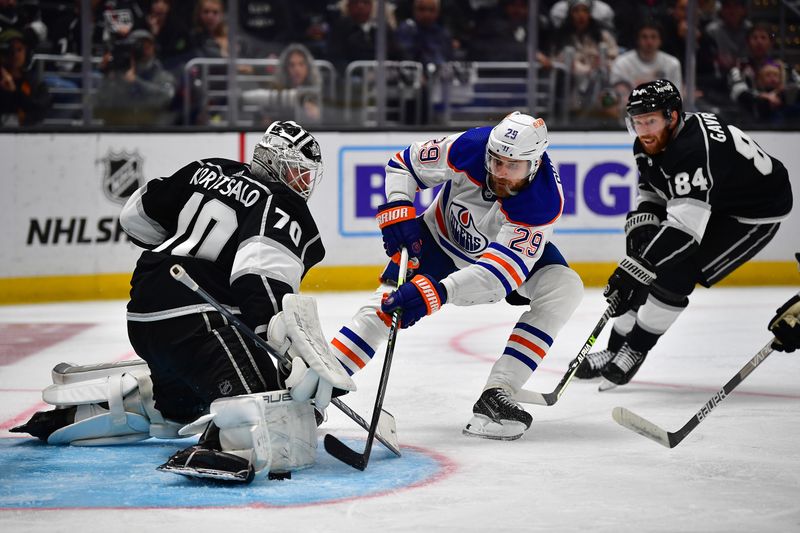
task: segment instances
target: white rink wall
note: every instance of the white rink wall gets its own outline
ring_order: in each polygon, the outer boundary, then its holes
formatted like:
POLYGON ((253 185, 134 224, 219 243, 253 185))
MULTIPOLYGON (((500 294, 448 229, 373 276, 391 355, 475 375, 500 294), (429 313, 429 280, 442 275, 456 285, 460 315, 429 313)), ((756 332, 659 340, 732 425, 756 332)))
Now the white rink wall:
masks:
MULTIPOLYGON (((4 230, 0 235, 0 279, 126 273, 134 269, 138 249, 127 241, 116 223, 120 208, 132 191, 147 180, 168 175, 195 158, 218 157, 247 160, 261 133, 233 133, 51 134, 0 134, 0 152, 4 170, 3 193, 0 197, 0 221, 4 230)), ((549 152, 561 176, 568 200, 554 240, 571 263, 614 263, 625 249, 621 226, 635 196, 636 173, 631 151, 631 138, 625 133, 591 132, 552 133, 549 152)), ((450 132, 316 133, 323 150, 324 177, 309 204, 321 229, 327 251, 324 266, 380 265, 385 259, 373 218, 374 208, 382 202, 383 166, 392 154, 414 141, 440 137, 450 132)), ((752 136, 765 150, 782 160, 790 171, 794 191, 800 191, 800 133, 755 132, 752 136)), ((757 257, 759 261, 789 262, 800 247, 800 209, 796 208, 773 242, 757 257)), ((418 195, 422 206, 432 201, 431 190, 418 195)))

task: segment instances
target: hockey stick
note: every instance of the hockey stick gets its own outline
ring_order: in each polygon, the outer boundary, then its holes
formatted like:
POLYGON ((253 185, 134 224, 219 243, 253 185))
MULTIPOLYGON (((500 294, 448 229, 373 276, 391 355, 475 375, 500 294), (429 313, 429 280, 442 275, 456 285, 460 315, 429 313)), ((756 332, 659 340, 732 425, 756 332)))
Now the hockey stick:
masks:
MULTIPOLYGON (((393 314, 382 371, 377 392, 372 419, 369 429, 365 447, 363 453, 358 453, 331 434, 326 434, 324 440, 325 449, 331 455, 343 462, 361 471, 365 470, 369 460, 374 439, 380 423, 379 415, 381 411, 387 386, 390 368, 394 350, 397 334, 400 327, 400 318, 402 311, 398 309, 393 314)), ((407 271, 408 251, 403 247, 401 253, 397 283, 398 288, 404 283, 407 271)))
POLYGON ((773 352, 771 345, 774 339, 767 344, 732 378, 682 427, 674 432, 668 432, 642 417, 623 407, 615 407, 612 412, 613 419, 620 425, 669 448, 674 448, 696 427, 703 421, 718 404, 723 400, 758 366, 773 352))
MULTIPOLYGON (((261 349, 285 365, 290 365, 292 361, 284 354, 280 354, 243 322, 217 302, 215 298, 208 293, 195 282, 182 266, 175 264, 170 268, 170 272, 173 277, 197 294, 224 316, 228 320, 242 333, 249 338, 261 349)), ((401 455, 396 435, 396 427, 393 416, 389 413, 381 410, 378 414, 383 422, 382 426, 386 431, 386 435, 376 434, 375 437, 385 446, 397 456, 401 455)), ((370 431, 371 427, 364 419, 338 398, 332 398, 331 403, 364 429, 370 431)))
POLYGON ((608 306, 581 349, 578 355, 570 364, 567 371, 553 391, 549 393, 542 393, 534 391, 522 389, 515 394, 514 399, 519 402, 548 406, 554 405, 558 400, 574 376, 578 368, 585 358, 610 318, 614 310, 614 304, 608 306))

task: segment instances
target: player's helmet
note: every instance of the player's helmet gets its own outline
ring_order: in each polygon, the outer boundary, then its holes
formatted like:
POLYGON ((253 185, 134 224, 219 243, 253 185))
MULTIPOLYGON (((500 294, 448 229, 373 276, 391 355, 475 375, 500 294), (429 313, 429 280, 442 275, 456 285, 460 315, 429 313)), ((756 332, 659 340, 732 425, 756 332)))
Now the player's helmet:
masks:
POLYGON ((322 178, 323 168, 320 146, 311 134, 294 121, 276 121, 269 125, 261 140, 255 147, 251 167, 254 174, 260 178, 272 181, 282 181, 306 200, 310 197, 315 186, 322 178))
POLYGON ((543 119, 534 117, 515 111, 506 116, 500 123, 491 130, 486 146, 485 163, 486 170, 490 173, 492 157, 502 156, 512 159, 530 161, 528 179, 532 179, 539 167, 541 159, 549 144, 547 127, 543 119))
POLYGON ((679 91, 675 85, 670 81, 665 79, 659 79, 638 85, 629 95, 626 111, 628 116, 633 116, 652 112, 660 110, 664 113, 664 117, 669 120, 671 117, 671 111, 677 111, 680 117, 682 110, 682 99, 679 91))

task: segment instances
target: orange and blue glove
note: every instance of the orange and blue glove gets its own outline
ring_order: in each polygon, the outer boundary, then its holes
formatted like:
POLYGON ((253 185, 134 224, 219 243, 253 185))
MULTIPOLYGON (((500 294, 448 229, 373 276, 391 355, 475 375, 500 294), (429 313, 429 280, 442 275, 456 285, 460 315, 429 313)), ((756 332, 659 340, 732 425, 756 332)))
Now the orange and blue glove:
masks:
POLYGON ((415 276, 409 281, 403 284, 396 290, 385 296, 381 304, 381 312, 385 315, 389 315, 398 309, 402 311, 400 324, 402 328, 410 327, 420 319, 437 311, 444 305, 447 299, 447 293, 443 285, 428 275, 420 274, 415 276))
POLYGON ((416 219, 416 212, 412 201, 403 200, 385 203, 379 207, 376 216, 377 221, 382 233, 383 242, 386 253, 394 262, 399 262, 400 252, 401 247, 405 247, 408 251, 410 268, 417 268, 422 249, 422 236, 419 224, 416 219))

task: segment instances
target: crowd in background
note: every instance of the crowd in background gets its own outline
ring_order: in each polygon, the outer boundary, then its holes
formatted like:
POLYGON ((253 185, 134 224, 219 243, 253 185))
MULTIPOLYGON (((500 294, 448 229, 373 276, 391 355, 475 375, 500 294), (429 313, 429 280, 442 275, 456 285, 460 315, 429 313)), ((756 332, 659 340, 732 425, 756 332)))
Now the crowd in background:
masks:
MULTIPOLYGON (((347 67, 354 61, 375 59, 377 0, 238 0, 238 20, 230 21, 224 0, 92 0, 92 55, 100 59, 95 66, 97 85, 92 97, 93 117, 100 125, 205 125, 225 122, 210 106, 200 106, 190 92, 197 90, 184 70, 193 58, 228 58, 234 45, 237 58, 272 59, 268 66, 239 64, 237 72, 250 81, 241 85, 240 101, 256 111, 251 115, 254 127, 279 119, 297 119, 307 123, 336 123, 343 118, 335 113, 347 67), (318 60, 330 62, 339 80, 334 97, 324 94, 318 60), (188 116, 182 112, 186 101, 195 102, 188 116), (228 34, 234 24, 236 39, 232 44, 228 34)), ((570 117, 578 124, 617 125, 630 88, 644 81, 664 77, 684 88, 688 0, 541 0, 539 4, 536 62, 542 74, 560 63, 570 75, 564 102, 570 117)), ((743 0, 699 0, 695 36, 695 107, 735 115, 740 119, 773 127, 800 124, 798 64, 784 60, 776 45, 776 22, 752 18, 749 3, 743 0)), ((419 124, 437 124, 437 117, 429 111, 436 78, 444 72, 463 74, 447 79, 468 84, 470 61, 528 61, 528 0, 387 0, 386 59, 418 62, 422 67, 414 97, 425 104, 425 112, 415 115, 419 124)), ((65 74, 80 71, 80 62, 65 62, 43 77, 34 66, 33 54, 81 54, 80 0, 0 0, 0 113, 3 127, 40 125, 65 93, 64 88, 80 89, 81 78, 65 74)), ((227 68, 222 61, 211 70, 225 76, 227 68)))

